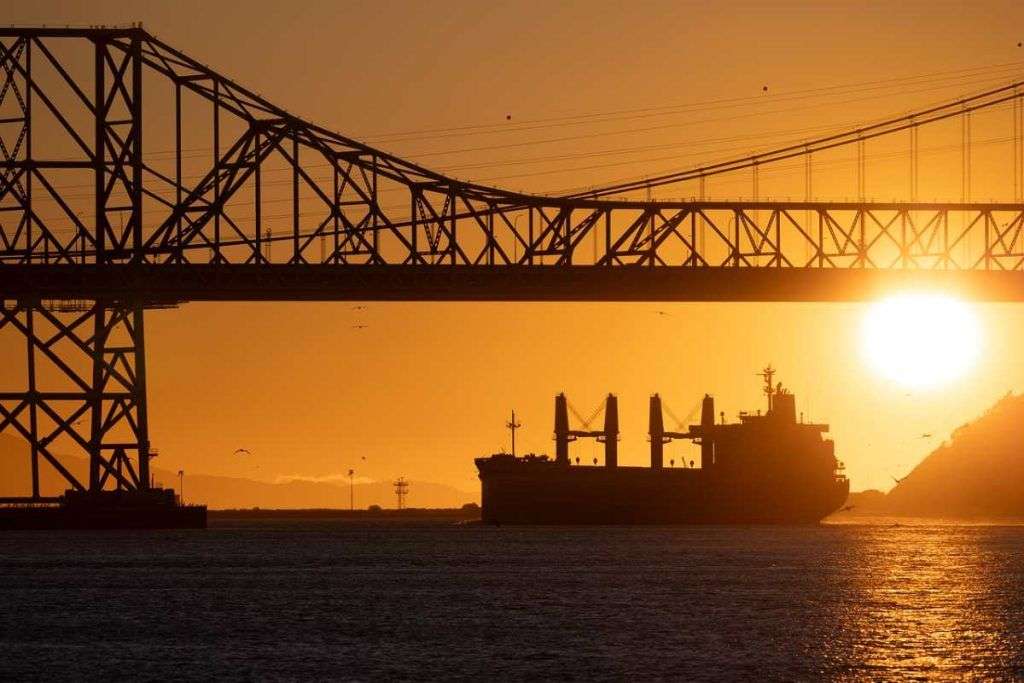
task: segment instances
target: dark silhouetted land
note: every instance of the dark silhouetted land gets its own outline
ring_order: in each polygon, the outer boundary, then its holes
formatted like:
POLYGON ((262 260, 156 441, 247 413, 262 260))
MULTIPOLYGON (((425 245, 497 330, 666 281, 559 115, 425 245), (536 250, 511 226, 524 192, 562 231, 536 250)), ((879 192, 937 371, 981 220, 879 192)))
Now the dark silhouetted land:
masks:
POLYGON ((1024 517, 1024 396, 1007 394, 981 416, 955 430, 950 439, 930 454, 887 495, 877 491, 867 491, 851 494, 848 504, 854 506, 853 512, 930 517, 1024 517))
MULTIPOLYGON (((349 508, 349 482, 344 479, 317 480, 297 478, 270 482, 241 477, 228 477, 186 472, 184 483, 185 499, 190 502, 205 504, 211 509, 249 509, 255 507, 284 509, 349 508)), ((7 435, 0 435, 0 496, 26 495, 30 462, 27 442, 7 435)), ((435 482, 411 481, 408 503, 417 507, 456 508, 478 499, 478 491, 466 491, 435 482)), ((390 481, 360 483, 354 485, 354 501, 357 508, 365 509, 372 504, 387 509, 395 506, 395 498, 390 481)), ((50 465, 43 463, 40 467, 40 487, 43 495, 61 495, 68 486, 50 465)), ((153 473, 157 482, 178 489, 178 478, 169 461, 166 469, 159 468, 159 457, 154 463, 153 473)), ((81 480, 88 480, 87 460, 80 456, 62 457, 62 463, 81 480)))
POLYGON ((480 519, 480 507, 475 504, 469 504, 456 508, 412 508, 398 509, 376 508, 349 510, 333 508, 307 509, 267 509, 261 508, 216 510, 209 513, 211 519, 248 519, 259 520, 282 519, 322 519, 364 521, 449 521, 453 522, 476 521, 480 519))

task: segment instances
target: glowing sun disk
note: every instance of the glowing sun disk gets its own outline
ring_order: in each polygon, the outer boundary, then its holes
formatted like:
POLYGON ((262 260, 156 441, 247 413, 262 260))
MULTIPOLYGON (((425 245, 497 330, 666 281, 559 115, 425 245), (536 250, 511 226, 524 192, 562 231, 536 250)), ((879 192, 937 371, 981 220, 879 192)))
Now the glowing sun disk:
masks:
POLYGON ((947 383, 963 375, 976 362, 980 349, 980 324, 972 307, 965 302, 941 294, 908 293, 890 297, 871 305, 863 319, 861 347, 866 361, 882 376, 908 386, 931 387, 947 383))

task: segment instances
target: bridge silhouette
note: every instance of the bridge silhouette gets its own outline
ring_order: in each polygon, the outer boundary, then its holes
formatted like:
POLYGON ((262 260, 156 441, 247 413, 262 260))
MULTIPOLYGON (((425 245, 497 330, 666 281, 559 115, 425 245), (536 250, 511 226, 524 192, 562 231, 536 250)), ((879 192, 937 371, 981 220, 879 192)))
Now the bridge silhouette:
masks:
POLYGON ((53 467, 73 490, 144 489, 150 485, 143 310, 199 300, 851 301, 910 286, 953 290, 981 300, 1024 300, 1024 83, 1015 83, 840 133, 683 171, 553 196, 513 192, 446 176, 301 119, 134 26, 126 28, 0 28, 0 327, 23 338, 26 347, 24 385, 0 392, 0 431, 16 432, 30 445, 31 494, 6 501, 54 501, 40 491, 40 466, 53 467), (1012 105, 1014 196, 1005 201, 971 202, 970 120, 973 113, 1012 105), (964 122, 961 202, 917 201, 917 130, 954 118, 964 122), (865 197, 866 144, 904 134, 910 143, 908 201, 873 202, 865 197), (842 147, 858 150, 856 201, 814 201, 811 187, 813 155, 842 147), (804 198, 776 202, 758 197, 759 171, 787 160, 802 160, 806 167, 804 198), (752 174, 752 198, 734 201, 707 200, 703 192, 705 178, 742 172, 752 174), (698 182, 701 196, 673 201, 636 200, 636 192, 698 182), (88 480, 71 472, 59 454, 77 451, 89 456, 88 480), (185 171, 199 160, 199 173, 185 171))

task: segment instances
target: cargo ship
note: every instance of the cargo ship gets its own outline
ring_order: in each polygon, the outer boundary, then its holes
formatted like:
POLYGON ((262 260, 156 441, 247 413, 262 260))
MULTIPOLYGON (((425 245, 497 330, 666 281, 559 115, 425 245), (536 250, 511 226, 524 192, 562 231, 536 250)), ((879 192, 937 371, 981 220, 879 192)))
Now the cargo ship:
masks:
POLYGON ((555 399, 555 457, 500 453, 475 460, 482 486, 481 521, 496 524, 813 524, 839 509, 848 498, 849 484, 835 455, 833 441, 824 437, 830 426, 806 422, 797 416, 795 396, 773 381, 774 371, 770 366, 762 372, 768 410, 740 414, 737 422, 727 422, 723 413, 716 419, 714 398, 706 394, 701 403, 701 422, 676 431, 665 430, 660 397, 656 394, 649 400, 650 467, 618 466, 618 399, 610 393, 604 405, 604 430, 570 430, 567 398, 561 393, 555 399), (595 437, 604 444, 604 466, 592 466, 570 461, 569 444, 581 437, 595 437), (664 465, 664 446, 673 439, 688 439, 700 446, 699 462, 664 465))

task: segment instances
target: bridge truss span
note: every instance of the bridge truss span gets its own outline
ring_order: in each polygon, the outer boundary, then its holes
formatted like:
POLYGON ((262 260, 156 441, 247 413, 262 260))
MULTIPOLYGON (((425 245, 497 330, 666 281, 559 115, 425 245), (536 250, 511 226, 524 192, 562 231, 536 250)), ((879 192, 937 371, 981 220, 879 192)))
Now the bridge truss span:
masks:
MULTIPOLYGON (((749 201, 626 201, 597 189, 583 195, 549 197, 516 193, 450 178, 320 127, 291 114, 137 28, 123 29, 0 29, 0 111, 5 112, 0 130, 0 265, 212 264, 217 265, 322 264, 342 266, 634 266, 703 268, 934 269, 1017 271, 1024 270, 1023 203, 920 203, 749 201)), ((898 120, 879 131, 873 128, 805 144, 807 151, 906 128, 898 120)), ((792 148, 687 173, 685 177, 789 157, 792 148)), ((1016 87, 998 89, 969 103, 975 109, 1018 96, 1016 87)), ((918 116, 949 116, 940 106, 918 116)))

